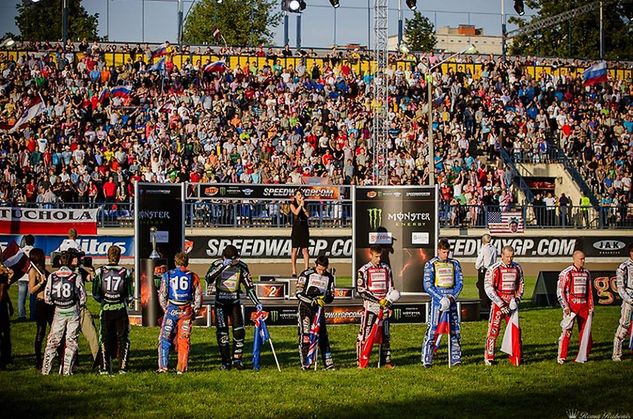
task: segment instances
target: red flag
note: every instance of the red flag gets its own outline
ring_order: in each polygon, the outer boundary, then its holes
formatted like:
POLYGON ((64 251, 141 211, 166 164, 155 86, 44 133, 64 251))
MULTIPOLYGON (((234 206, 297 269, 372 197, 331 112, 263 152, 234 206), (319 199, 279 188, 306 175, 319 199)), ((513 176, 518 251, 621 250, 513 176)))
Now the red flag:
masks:
POLYGON ((373 325, 368 336, 367 337, 361 348, 361 353, 359 361, 359 368, 366 368, 369 362, 372 350, 374 344, 382 344, 382 326, 383 322, 384 310, 381 308, 373 325))
POLYGON ((501 351, 508 354, 511 364, 519 367, 521 359, 521 342, 518 310, 514 310, 506 327, 502 344, 501 351))
POLYGON ((12 269, 16 278, 20 278, 21 277, 28 272, 30 265, 30 261, 28 257, 24 252, 18 245, 14 240, 6 247, 2 253, 4 264, 7 267, 12 269))

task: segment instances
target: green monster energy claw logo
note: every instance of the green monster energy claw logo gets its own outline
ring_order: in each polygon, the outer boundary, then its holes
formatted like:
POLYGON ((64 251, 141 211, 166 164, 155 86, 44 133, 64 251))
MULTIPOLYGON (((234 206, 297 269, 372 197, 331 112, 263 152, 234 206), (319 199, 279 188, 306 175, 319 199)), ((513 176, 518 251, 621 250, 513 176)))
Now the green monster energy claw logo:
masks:
POLYGON ((393 309, 393 314, 394 320, 398 320, 402 318, 402 309, 396 308, 397 309, 393 309))
POLYGON ((277 311, 272 311, 268 313, 271 320, 271 323, 276 323, 279 319, 279 312, 277 311))
POLYGON ((377 230, 377 229, 382 223, 382 209, 380 208, 370 208, 366 211, 368 211, 368 215, 370 228, 372 230, 377 230))

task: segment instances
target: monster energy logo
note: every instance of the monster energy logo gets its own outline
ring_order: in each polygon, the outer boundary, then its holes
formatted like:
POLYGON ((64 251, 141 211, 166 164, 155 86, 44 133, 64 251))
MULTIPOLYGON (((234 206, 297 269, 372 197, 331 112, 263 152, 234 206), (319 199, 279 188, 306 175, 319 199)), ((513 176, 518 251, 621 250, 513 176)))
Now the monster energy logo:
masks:
POLYGON ((269 317, 271 321, 271 323, 276 323, 279 319, 279 312, 277 311, 270 311, 269 313, 269 317))
POLYGON ((398 320, 402 318, 402 309, 398 308, 394 309, 393 310, 393 316, 395 320, 398 320))
POLYGON ((366 211, 368 211, 368 215, 370 228, 372 230, 377 230, 377 229, 382 223, 382 209, 380 208, 370 208, 366 211))

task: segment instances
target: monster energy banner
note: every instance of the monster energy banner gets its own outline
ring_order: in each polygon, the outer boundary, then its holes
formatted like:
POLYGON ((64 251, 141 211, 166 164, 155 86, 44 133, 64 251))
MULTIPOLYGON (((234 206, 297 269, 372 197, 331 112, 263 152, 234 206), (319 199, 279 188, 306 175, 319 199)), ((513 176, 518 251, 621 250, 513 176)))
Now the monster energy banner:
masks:
POLYGON ((422 279, 424 264, 435 255, 438 228, 437 219, 437 193, 435 188, 418 186, 404 187, 387 186, 389 187, 355 187, 355 209, 353 233, 355 242, 354 263, 355 272, 370 259, 369 248, 375 245, 382 247, 383 251, 382 259, 392 267, 395 287, 403 292, 423 292, 423 283, 422 279))
POLYGON ((140 259, 150 258, 153 250, 157 251, 157 258, 167 259, 170 267, 173 267, 173 255, 183 250, 184 240, 184 191, 183 184, 166 184, 136 183, 135 200, 135 255, 136 271, 139 273, 140 259))
MULTIPOLYGON (((348 324, 359 323, 363 312, 363 306, 361 302, 356 303, 344 304, 335 304, 327 307, 325 314, 327 324, 348 324)), ((389 320, 393 323, 422 323, 426 322, 426 306, 423 302, 416 304, 404 304, 400 305, 396 304, 392 309, 392 314, 389 320)), ((297 325, 297 310, 295 305, 291 306, 269 302, 265 302, 266 310, 270 313, 266 323, 269 325, 297 325)), ((244 306, 246 318, 250 318, 250 313, 254 312, 255 308, 251 306, 244 306)))

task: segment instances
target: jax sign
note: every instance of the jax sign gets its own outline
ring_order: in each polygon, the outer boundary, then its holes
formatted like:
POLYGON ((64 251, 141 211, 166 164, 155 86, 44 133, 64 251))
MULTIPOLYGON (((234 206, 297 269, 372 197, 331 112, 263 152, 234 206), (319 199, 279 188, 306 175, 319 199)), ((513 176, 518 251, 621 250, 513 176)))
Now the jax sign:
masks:
POLYGON ((423 292, 423 272, 424 264, 435 255, 438 236, 438 220, 437 191, 436 187, 422 186, 374 186, 372 187, 356 187, 354 193, 354 219, 353 230, 355 247, 353 267, 355 272, 370 259, 369 247, 376 245, 382 247, 382 260, 392 267, 395 288, 402 292, 423 292))

